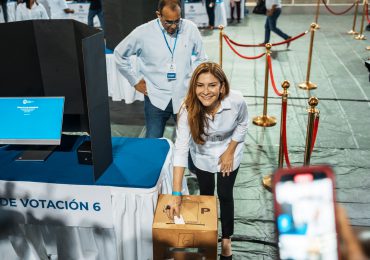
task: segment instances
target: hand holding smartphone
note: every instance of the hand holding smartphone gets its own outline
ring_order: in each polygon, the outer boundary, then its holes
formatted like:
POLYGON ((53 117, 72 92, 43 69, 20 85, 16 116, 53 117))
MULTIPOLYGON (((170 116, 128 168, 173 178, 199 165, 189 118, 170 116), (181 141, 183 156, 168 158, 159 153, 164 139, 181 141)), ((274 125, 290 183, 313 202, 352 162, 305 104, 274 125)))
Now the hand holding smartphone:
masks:
POLYGON ((279 253, 280 259, 308 260, 312 259, 338 260, 339 256, 336 221, 334 183, 334 175, 330 167, 326 166, 315 166, 309 167, 282 169, 277 170, 274 175, 273 184, 276 223, 278 234, 279 253))

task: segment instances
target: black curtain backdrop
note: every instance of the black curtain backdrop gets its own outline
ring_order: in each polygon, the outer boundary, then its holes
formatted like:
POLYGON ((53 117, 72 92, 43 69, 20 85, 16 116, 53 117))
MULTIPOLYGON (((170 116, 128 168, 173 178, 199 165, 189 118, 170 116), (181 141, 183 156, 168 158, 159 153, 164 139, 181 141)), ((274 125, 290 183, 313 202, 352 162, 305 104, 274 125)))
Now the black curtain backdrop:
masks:
POLYGON ((103 3, 104 14, 105 24, 105 33, 107 49, 108 48, 112 50, 118 45, 120 41, 130 33, 134 28, 155 18, 156 18, 155 12, 157 9, 158 4, 158 0, 104 0, 103 3))

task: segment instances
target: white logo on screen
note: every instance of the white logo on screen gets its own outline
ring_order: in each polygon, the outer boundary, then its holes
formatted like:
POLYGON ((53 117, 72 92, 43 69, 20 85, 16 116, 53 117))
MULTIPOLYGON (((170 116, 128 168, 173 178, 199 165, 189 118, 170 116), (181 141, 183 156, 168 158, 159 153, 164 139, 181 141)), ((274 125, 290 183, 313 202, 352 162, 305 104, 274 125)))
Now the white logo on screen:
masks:
POLYGON ((25 99, 21 102, 24 104, 30 104, 35 102, 30 100, 25 99))

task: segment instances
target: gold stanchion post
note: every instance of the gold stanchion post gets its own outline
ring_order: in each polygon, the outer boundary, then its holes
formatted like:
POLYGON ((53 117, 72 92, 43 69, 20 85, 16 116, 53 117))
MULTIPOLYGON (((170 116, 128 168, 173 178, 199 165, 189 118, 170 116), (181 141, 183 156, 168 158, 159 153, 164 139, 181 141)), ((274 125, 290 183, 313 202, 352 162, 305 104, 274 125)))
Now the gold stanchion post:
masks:
POLYGON ((282 97, 281 122, 280 129, 280 141, 279 152, 278 167, 281 168, 283 167, 283 160, 284 156, 283 149, 283 111, 283 105, 288 103, 288 89, 290 86, 290 82, 286 80, 282 83, 283 92, 282 97))
MULTIPOLYGON (((278 168, 282 168, 283 166, 284 155, 283 150, 283 104, 288 102, 288 89, 290 86, 290 82, 286 80, 282 83, 283 92, 282 97, 281 122, 280 127, 280 144, 279 149, 278 164, 278 168)), ((272 176, 270 173, 270 175, 263 177, 262 182, 263 185, 266 189, 271 190, 272 188, 272 176)))
POLYGON ((367 4, 367 0, 365 0, 363 4, 363 10, 360 31, 358 35, 354 37, 354 39, 359 40, 366 40, 366 38, 364 34, 363 33, 364 21, 366 13, 367 4))
POLYGON ((310 27, 311 29, 310 28, 311 33, 309 51, 308 62, 306 78, 306 81, 298 84, 298 87, 302 89, 308 90, 315 89, 317 88, 317 84, 310 82, 310 74, 312 58, 313 45, 314 41, 315 32, 316 28, 316 24, 314 23, 312 23, 310 27))
POLYGON ((355 30, 356 23, 358 10, 359 0, 356 0, 355 5, 354 16, 353 21, 353 25, 351 30, 346 33, 353 35, 358 34, 355 30))
POLYGON ((266 56, 265 75, 265 79, 264 98, 263 114, 262 116, 258 116, 253 118, 253 123, 258 126, 269 127, 274 126, 276 123, 276 118, 272 116, 268 116, 267 113, 267 107, 268 89, 269 71, 269 67, 268 60, 271 54, 271 49, 272 45, 269 43, 265 44, 266 50, 266 56))
POLYGON ((220 25, 219 28, 220 31, 219 36, 219 64, 221 67, 222 69, 223 57, 223 32, 224 26, 220 25))
POLYGON ((313 137, 314 128, 314 124, 315 118, 319 111, 316 108, 319 102, 318 98, 314 97, 311 97, 308 102, 309 105, 308 114, 307 132, 306 139, 306 144, 304 158, 304 165, 306 166, 310 165, 311 152, 313 137))
POLYGON ((318 19, 320 11, 320 4, 321 0, 317 0, 317 4, 316 11, 315 19, 314 23, 316 24, 316 29, 320 29, 320 27, 318 23, 318 19))

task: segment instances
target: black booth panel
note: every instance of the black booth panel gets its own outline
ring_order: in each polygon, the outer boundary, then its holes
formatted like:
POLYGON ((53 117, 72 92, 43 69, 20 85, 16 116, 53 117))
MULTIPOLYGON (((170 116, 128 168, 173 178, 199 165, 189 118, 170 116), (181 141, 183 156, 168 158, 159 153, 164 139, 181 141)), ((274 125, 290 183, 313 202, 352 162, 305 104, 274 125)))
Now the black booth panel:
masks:
POLYGON ((6 23, 0 24, 0 48, 1 52, 0 65, 0 96, 6 97, 17 96, 44 96, 42 76, 40 72, 40 66, 33 24, 30 20, 26 22, 22 22, 6 23))
POLYGON ((121 1, 113 0, 106 0, 103 2, 105 25, 105 29, 106 43, 108 48, 113 50, 117 46, 121 40, 125 37, 134 29, 138 26, 155 18, 156 18, 155 12, 157 9, 158 4, 158 0, 119 0, 121 1))
MULTIPOLYGON (((89 110, 88 110, 91 144, 95 179, 98 179, 103 172, 112 162, 112 150, 109 107, 106 68, 105 51, 103 31, 94 35, 94 38, 87 38, 82 41, 82 48, 85 72, 84 74, 87 88, 86 91, 89 110), (95 53, 90 52, 89 50, 95 50, 95 53), (107 127, 102 127, 103 125, 107 127)), ((75 27, 79 27, 77 23, 75 27)))

